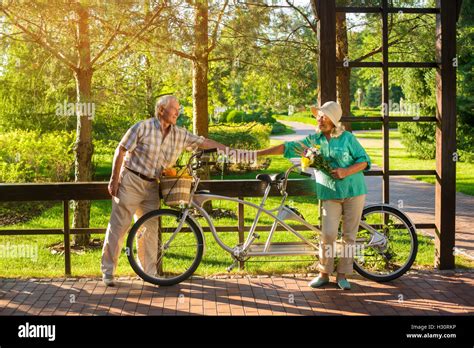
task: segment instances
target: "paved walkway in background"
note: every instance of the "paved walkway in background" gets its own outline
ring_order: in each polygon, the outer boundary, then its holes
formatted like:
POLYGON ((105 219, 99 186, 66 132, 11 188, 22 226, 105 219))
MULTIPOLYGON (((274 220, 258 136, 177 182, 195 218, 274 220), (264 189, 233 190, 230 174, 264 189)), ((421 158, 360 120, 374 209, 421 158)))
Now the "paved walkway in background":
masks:
MULTIPOLYGON (((402 210, 406 212, 414 223, 434 223, 435 211, 435 185, 416 180, 406 176, 394 176, 390 178, 390 204, 397 206, 402 203, 402 210)), ((456 251, 474 259, 474 196, 470 196, 462 193, 456 193, 456 251)), ((296 130, 294 134, 275 136, 271 136, 272 139, 284 141, 291 141, 300 140, 314 132, 315 128, 314 126, 298 122, 291 122, 286 121, 282 122, 296 130)), ((382 177, 366 177, 366 182, 368 187, 367 204, 378 203, 382 202, 382 177)), ((381 140, 358 138, 363 146, 374 146, 374 142, 381 143, 376 147, 382 147, 381 140)), ((418 232, 434 238, 434 230, 423 230, 418 232)), ((395 140, 390 143, 390 147, 401 147, 400 141, 395 140)), ((382 169, 374 164, 372 169, 382 169)))
POLYGON ((0 279, 0 315, 218 315, 237 315, 241 316, 268 315, 468 315, 474 315, 474 272, 461 273, 457 272, 411 271, 402 277, 388 283, 377 283, 366 280, 357 275, 352 278, 352 291, 342 291, 331 283, 320 289, 310 289, 307 284, 311 277, 303 276, 212 279, 204 278, 192 278, 178 285, 167 287, 157 287, 136 279, 121 279, 116 287, 105 287, 101 281, 96 279, 10 280, 0 279))

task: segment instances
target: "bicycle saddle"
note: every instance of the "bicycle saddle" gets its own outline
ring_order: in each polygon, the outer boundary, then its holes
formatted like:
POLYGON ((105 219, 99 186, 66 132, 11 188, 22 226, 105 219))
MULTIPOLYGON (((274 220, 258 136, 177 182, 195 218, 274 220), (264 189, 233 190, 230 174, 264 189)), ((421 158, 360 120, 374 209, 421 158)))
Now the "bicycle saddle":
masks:
POLYGON ((275 183, 280 181, 285 177, 285 173, 283 172, 276 174, 258 174, 256 177, 256 179, 267 183, 270 184, 275 183))

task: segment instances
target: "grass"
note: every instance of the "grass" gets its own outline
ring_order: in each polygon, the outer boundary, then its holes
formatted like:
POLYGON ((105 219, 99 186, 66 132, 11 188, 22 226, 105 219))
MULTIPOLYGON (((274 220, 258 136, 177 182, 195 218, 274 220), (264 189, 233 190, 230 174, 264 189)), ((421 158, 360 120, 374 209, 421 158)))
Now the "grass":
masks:
MULTIPOLYGON (((64 255, 50 253, 49 246, 62 242, 62 235, 54 236, 0 236, 0 245, 8 247, 21 245, 37 253, 37 259, 13 257, 0 257, 0 277, 18 277, 22 278, 39 277, 64 277, 64 255)), ((306 272, 315 261, 312 257, 289 257, 273 258, 254 258, 247 262, 245 271, 234 270, 233 273, 272 274, 306 272)), ((227 266, 232 263, 231 257, 219 247, 210 233, 204 233, 207 246, 203 261, 195 274, 206 275, 224 273, 227 266)), ((100 276, 100 266, 101 248, 96 248, 72 256, 72 276, 100 276)), ((62 204, 58 203, 28 222, 4 227, 10 229, 51 228, 62 228, 62 204)), ((434 169, 434 161, 425 161, 409 157, 403 148, 391 148, 391 162, 392 169, 434 169)), ((317 224, 319 216, 316 197, 304 196, 306 197, 289 197, 287 204, 295 206, 310 223, 317 224)), ((433 268, 434 243, 431 238, 420 235, 418 255, 413 268, 433 268)), ((458 163, 457 189, 468 194, 474 194, 474 164, 458 163)), ((111 201, 93 201, 92 206, 90 227, 106 227, 110 216, 111 201)), ((267 172, 274 173, 286 170, 292 163, 280 156, 272 156, 272 161, 268 170, 238 175, 228 175, 224 179, 253 179, 259 173, 267 172)), ((104 156, 97 161, 96 174, 109 178, 111 157, 104 156)), ((128 263, 125 253, 121 253, 116 275, 135 275, 128 263)), ((218 234, 226 244, 233 246, 238 242, 238 233, 222 232, 218 234)), ((380 165, 382 160, 382 148, 372 147, 367 150, 373 162, 380 165)), ((474 268, 474 261, 457 255, 455 260, 457 268, 474 268)), ((237 206, 234 202, 213 202, 213 207, 227 209, 237 212, 237 206)), ((217 226, 237 226, 237 220, 232 218, 222 218, 214 221, 217 226)), ((274 241, 294 241, 295 237, 286 233, 276 233, 274 241)), ((245 224, 250 225, 256 213, 247 207, 244 211, 245 224)), ((381 133, 366 132, 357 134, 359 138, 381 139, 381 133)), ((267 202, 267 208, 276 207, 280 201, 279 197, 271 197, 267 202)), ((260 225, 270 225, 272 220, 263 216, 260 225)), ((400 138, 399 132, 391 132, 391 139, 396 140, 400 138)), ((435 179, 431 177, 416 177, 417 179, 429 182, 435 179)), ((303 234, 310 239, 316 237, 311 231, 303 234)), ((104 234, 98 234, 91 237, 103 240, 104 234)), ((267 233, 260 233, 261 237, 260 242, 266 239, 267 233)), ((259 203, 260 198, 252 198, 248 201, 259 203)), ((282 142, 271 140, 271 147, 282 142)), ((292 178, 302 178, 296 174, 292 174, 292 178)), ((217 175, 214 179, 220 179, 217 175)))
MULTIPOLYGON (((356 137, 360 138, 369 139, 382 139, 382 132, 368 132, 360 131, 362 132, 355 133, 356 137)), ((390 140, 399 140, 401 139, 401 135, 399 131, 395 130, 390 130, 390 134, 389 136, 390 140)))
MULTIPOLYGON (((317 121, 310 111, 301 112, 295 113, 290 116, 286 115, 275 115, 278 121, 284 121, 299 122, 312 125, 316 125, 317 121)), ((352 122, 352 130, 374 130, 381 129, 383 123, 379 122, 352 122)), ((351 111, 354 117, 380 117, 380 110, 372 109, 361 109, 359 110, 353 110, 351 111)), ((396 128, 397 126, 395 122, 390 122, 390 128, 396 128)))
MULTIPOLYGON (((426 170, 435 170, 436 166, 436 160, 423 160, 412 156, 403 148, 391 147, 389 151, 390 153, 390 169, 395 170, 409 170, 413 169, 426 170)), ((456 165, 456 191, 469 195, 474 196, 474 163, 458 162, 456 165)), ((366 147, 366 150, 370 157, 373 163, 374 163, 381 167, 383 163, 383 147, 366 147)), ((429 176, 409 176, 415 179, 432 184, 435 184, 436 177, 431 175, 429 176)), ((357 138, 376 139, 381 139, 381 134, 375 133, 369 133, 367 134, 356 134, 357 138)), ((391 131, 390 135, 390 139, 400 139, 399 132, 395 132, 393 137, 391 131)))

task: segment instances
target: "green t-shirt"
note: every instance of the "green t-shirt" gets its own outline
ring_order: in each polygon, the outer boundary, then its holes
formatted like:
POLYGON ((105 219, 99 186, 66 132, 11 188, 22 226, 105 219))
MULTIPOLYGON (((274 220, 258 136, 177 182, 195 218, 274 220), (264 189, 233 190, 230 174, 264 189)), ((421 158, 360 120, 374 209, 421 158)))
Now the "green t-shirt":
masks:
MULTIPOLYGON (((340 136, 333 138, 328 141, 321 131, 311 135, 300 141, 285 142, 284 158, 290 158, 301 157, 301 143, 310 148, 315 145, 320 145, 320 150, 323 157, 328 160, 332 168, 346 168, 356 163, 367 162, 368 164, 364 171, 370 170, 371 166, 370 158, 355 136, 351 132, 344 131, 340 136)), ((316 182, 316 195, 320 200, 341 199, 368 193, 363 172, 361 171, 341 179, 335 179, 331 176, 321 171, 314 170, 316 182)))

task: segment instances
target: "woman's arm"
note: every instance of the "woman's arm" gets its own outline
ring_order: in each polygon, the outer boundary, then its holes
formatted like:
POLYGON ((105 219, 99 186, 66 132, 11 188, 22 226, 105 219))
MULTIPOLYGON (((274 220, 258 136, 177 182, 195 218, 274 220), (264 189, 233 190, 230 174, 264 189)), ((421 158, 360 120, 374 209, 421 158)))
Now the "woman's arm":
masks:
POLYGON ((360 163, 356 163, 349 167, 345 168, 336 168, 331 171, 331 175, 335 178, 338 179, 342 179, 365 169, 366 168, 368 163, 366 162, 358 162, 360 163))
POLYGON ((257 151, 257 156, 274 155, 280 155, 284 153, 285 146, 283 145, 285 144, 280 144, 280 145, 257 151))
POLYGON ((224 151, 224 153, 226 149, 226 145, 224 145, 211 139, 208 139, 206 138, 203 143, 199 146, 199 148, 204 149, 212 149, 216 148, 221 151, 224 151))

